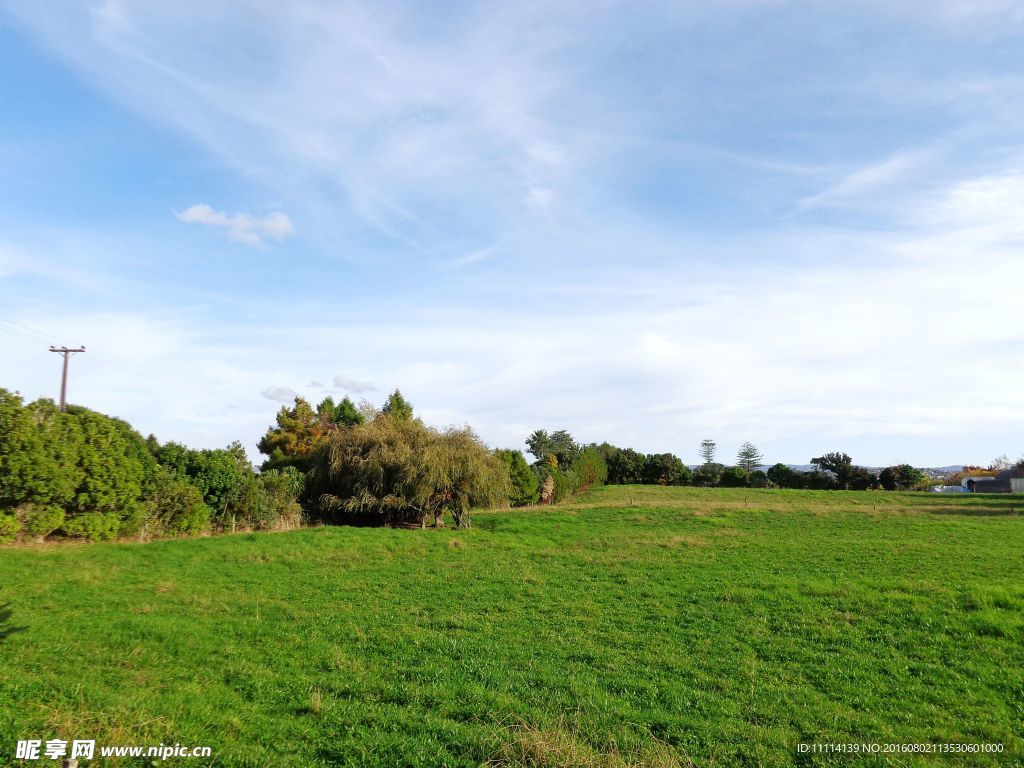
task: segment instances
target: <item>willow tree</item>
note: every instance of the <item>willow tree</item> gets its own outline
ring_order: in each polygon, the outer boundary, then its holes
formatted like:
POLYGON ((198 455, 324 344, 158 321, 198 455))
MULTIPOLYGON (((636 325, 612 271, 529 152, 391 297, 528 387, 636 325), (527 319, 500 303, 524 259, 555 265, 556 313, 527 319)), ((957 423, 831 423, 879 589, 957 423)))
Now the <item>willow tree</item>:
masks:
POLYGON ((315 511, 328 520, 338 522, 369 522, 386 525, 417 523, 423 528, 431 516, 435 525, 439 525, 446 509, 452 514, 457 527, 469 527, 471 508, 502 506, 508 505, 508 474, 501 461, 491 454, 469 428, 440 430, 428 427, 418 420, 385 413, 370 421, 332 434, 315 456, 309 475, 307 496, 315 511))

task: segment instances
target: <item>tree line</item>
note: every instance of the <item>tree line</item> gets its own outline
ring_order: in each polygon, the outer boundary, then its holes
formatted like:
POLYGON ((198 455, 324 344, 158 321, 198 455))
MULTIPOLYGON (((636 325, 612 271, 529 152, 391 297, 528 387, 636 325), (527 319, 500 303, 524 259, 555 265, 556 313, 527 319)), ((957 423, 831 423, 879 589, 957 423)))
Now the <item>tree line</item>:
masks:
POLYGON ((266 459, 257 470, 237 441, 222 449, 195 450, 175 442, 161 443, 152 435, 145 439, 126 422, 73 404, 63 413, 48 398, 25 404, 19 395, 0 389, 0 539, 43 539, 52 535, 85 539, 146 538, 290 527, 312 523, 375 525, 443 525, 447 514, 456 526, 469 527, 471 509, 558 503, 585 489, 606 484, 814 489, 919 489, 927 480, 921 471, 903 463, 877 472, 855 465, 847 453, 833 452, 811 459, 812 470, 804 472, 780 463, 765 468, 762 452, 750 442, 742 444, 731 467, 717 461, 718 444, 707 438, 697 448, 703 463, 691 467, 672 453, 647 454, 605 443, 580 444, 567 430, 535 430, 525 441, 532 463, 517 449, 489 450, 469 427, 438 429, 424 424, 398 389, 380 407, 327 397, 315 406, 298 396, 292 406, 283 406, 257 446, 266 459))

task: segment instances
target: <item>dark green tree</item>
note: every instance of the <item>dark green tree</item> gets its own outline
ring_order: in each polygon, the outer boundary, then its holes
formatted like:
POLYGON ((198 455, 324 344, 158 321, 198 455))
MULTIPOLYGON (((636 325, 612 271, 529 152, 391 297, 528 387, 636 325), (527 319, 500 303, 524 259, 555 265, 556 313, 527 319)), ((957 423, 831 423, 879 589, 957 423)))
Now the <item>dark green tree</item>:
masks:
POLYGON ((719 479, 719 485, 722 487, 747 487, 749 473, 742 467, 735 466, 724 469, 719 479))
POLYGON ((908 464, 885 467, 879 474, 879 484, 886 490, 892 491, 912 489, 925 479, 924 473, 908 464))
POLYGON ((842 489, 848 489, 853 473, 853 466, 851 457, 845 453, 831 452, 819 457, 811 459, 811 464, 816 466, 819 470, 829 472, 834 476, 837 486, 842 489))
POLYGON ((520 451, 509 449, 496 449, 495 454, 504 464, 509 475, 510 483, 510 492, 509 501, 512 506, 519 507, 537 503, 539 499, 539 484, 537 476, 531 470, 525 458, 520 451))
POLYGON ((851 471, 848 480, 848 488, 857 491, 864 491, 878 486, 878 476, 865 468, 858 466, 854 466, 851 471))
POLYGON ((151 454, 145 440, 126 423, 79 406, 68 406, 66 413, 77 421, 82 439, 78 452, 78 464, 83 476, 67 509, 63 530, 70 535, 91 539, 107 539, 136 534, 142 525, 144 514, 142 503, 143 492, 158 472, 158 466, 151 454))
POLYGON ((536 430, 526 440, 528 449, 538 462, 546 461, 547 457, 552 455, 556 457, 558 465, 566 467, 574 463, 579 456, 581 449, 569 432, 563 429, 549 434, 544 430, 536 430))
POLYGON ((749 473, 757 469, 763 462, 763 454, 759 451, 755 445, 747 440, 738 451, 736 465, 742 468, 749 473))
POLYGON ((364 422, 364 416, 347 395, 335 408, 334 413, 333 421, 340 426, 353 426, 364 422))
POLYGON ((757 469, 749 473, 747 485, 752 488, 764 488, 768 486, 768 480, 766 472, 759 469, 757 469))
POLYGON ((399 389, 395 389, 389 396, 381 412, 398 420, 411 420, 413 417, 413 406, 402 395, 399 389))
POLYGON ((782 463, 777 463, 769 468, 766 473, 766 479, 779 488, 792 489, 804 488, 804 481, 803 474, 782 463))
POLYGON ((709 487, 717 486, 726 467, 718 463, 712 462, 698 466, 693 475, 693 484, 698 486, 709 487))
POLYGON ((77 423, 74 418, 60 412, 51 400, 42 399, 24 406, 19 395, 0 389, 0 507, 14 508, 23 502, 64 507, 71 502, 82 479, 82 470, 78 465, 78 454, 82 437, 77 423))
POLYGON ((630 448, 626 448, 618 451, 608 462, 609 470, 609 482, 616 484, 638 484, 643 482, 644 471, 646 464, 646 457, 637 451, 630 448))
POLYGON ((691 481, 692 475, 689 469, 680 458, 670 453, 649 455, 645 457, 643 472, 643 482, 647 484, 670 485, 686 485, 691 481))
POLYGON ((587 488, 606 484, 608 477, 608 465, 600 451, 591 446, 582 449, 569 466, 570 469, 575 476, 576 486, 573 491, 583 490, 587 488))

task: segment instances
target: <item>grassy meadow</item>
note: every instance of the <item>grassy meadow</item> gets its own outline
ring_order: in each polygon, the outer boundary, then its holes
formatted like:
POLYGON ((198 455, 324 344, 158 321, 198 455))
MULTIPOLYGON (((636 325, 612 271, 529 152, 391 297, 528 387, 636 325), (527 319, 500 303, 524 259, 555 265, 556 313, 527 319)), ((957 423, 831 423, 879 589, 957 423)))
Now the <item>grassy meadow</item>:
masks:
POLYGON ((99 744, 183 744, 213 747, 213 759, 170 758, 165 764, 243 766, 555 766, 1024 765, 1024 497, 773 491, 626 486, 595 489, 562 506, 476 514, 468 531, 329 528, 135 544, 49 545, 0 548, 0 603, 10 603, 11 615, 0 635, 0 765, 13 765, 16 739, 95 738, 99 744), (797 753, 799 742, 1001 742, 1002 755, 833 757, 797 753))

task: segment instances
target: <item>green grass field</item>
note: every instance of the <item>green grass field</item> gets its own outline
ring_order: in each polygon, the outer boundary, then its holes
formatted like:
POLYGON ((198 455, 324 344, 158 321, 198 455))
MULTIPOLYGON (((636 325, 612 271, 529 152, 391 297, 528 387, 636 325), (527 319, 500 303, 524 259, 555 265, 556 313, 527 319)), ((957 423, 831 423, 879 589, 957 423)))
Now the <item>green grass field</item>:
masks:
POLYGON ((164 765, 291 766, 506 766, 1024 765, 1024 498, 608 486, 561 507, 476 514, 472 531, 332 528, 138 544, 67 545, 0 549, 0 603, 11 603, 9 626, 23 627, 0 641, 0 765, 13 764, 16 739, 93 738, 100 744, 183 744, 213 747, 213 760, 171 758, 164 765), (1002 755, 830 757, 797 753, 799 742, 1002 743, 1002 755))

